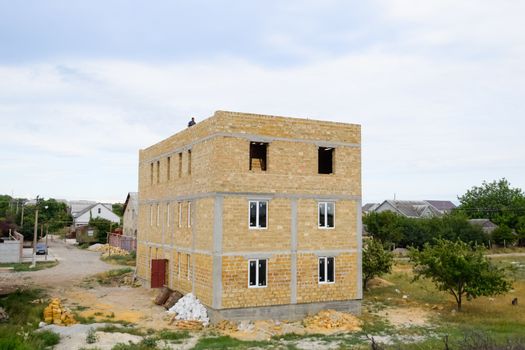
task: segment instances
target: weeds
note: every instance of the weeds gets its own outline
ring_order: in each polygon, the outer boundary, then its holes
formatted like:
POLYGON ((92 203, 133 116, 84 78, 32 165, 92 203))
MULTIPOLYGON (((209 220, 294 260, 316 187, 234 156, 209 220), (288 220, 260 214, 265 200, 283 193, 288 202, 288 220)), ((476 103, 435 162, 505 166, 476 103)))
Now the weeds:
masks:
POLYGON ((37 262, 35 267, 30 269, 31 263, 2 263, 1 262, 0 267, 13 267, 13 271, 18 272, 24 272, 37 271, 54 267, 58 265, 58 261, 45 261, 41 262, 37 262))
POLYGON ((87 334, 86 339, 86 343, 91 344, 93 344, 97 342, 98 340, 98 336, 96 335, 96 331, 94 328, 90 328, 87 334))

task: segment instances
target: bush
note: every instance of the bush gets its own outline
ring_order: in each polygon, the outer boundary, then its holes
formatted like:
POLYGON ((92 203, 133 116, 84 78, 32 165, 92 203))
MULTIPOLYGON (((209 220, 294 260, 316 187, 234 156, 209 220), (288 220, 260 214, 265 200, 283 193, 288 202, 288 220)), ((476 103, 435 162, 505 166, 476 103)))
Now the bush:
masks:
POLYGON ((390 272, 392 267, 393 257, 391 253, 384 250, 383 244, 378 240, 374 239, 370 239, 364 244, 362 257, 363 281, 364 287, 366 288, 369 281, 373 278, 390 272))
POLYGON ((517 238, 517 237, 512 230, 508 227, 503 225, 497 228, 493 231, 491 235, 492 239, 497 245, 504 246, 509 246, 514 244, 517 238))

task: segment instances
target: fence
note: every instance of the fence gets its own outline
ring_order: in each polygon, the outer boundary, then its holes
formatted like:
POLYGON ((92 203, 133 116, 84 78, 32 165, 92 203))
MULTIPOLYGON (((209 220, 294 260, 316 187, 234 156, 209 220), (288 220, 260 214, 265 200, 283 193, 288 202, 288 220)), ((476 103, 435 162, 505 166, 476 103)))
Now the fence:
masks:
POLYGON ((109 236, 109 245, 121 248, 129 252, 134 251, 136 251, 136 239, 135 237, 127 236, 119 235, 121 234, 110 233, 109 236))

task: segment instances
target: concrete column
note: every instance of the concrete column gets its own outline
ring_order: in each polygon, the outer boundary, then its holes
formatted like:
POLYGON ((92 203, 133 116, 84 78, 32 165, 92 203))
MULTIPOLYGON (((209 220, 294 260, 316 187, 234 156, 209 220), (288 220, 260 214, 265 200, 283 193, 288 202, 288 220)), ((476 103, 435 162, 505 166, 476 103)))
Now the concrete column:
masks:
POLYGON ((297 199, 292 199, 291 202, 291 250, 290 254, 291 260, 291 279, 290 283, 291 297, 290 304, 297 304, 297 203, 298 203, 297 199))
POLYGON ((356 280, 357 286, 357 296, 356 294, 357 299, 363 299, 362 270, 362 200, 360 199, 356 201, 356 228, 357 250, 357 282, 356 280))
POLYGON ((192 250, 191 254, 192 272, 192 292, 195 296, 195 276, 196 266, 195 268, 196 262, 195 252, 196 248, 196 237, 197 233, 196 226, 196 217, 197 219, 196 210, 196 201, 194 200, 195 201, 190 201, 191 204, 190 219, 192 235, 192 250))
POLYGON ((216 196, 214 204, 214 214, 213 237, 213 253, 212 281, 213 290, 212 307, 215 309, 221 309, 222 293, 222 250, 223 228, 223 208, 224 196, 216 196))

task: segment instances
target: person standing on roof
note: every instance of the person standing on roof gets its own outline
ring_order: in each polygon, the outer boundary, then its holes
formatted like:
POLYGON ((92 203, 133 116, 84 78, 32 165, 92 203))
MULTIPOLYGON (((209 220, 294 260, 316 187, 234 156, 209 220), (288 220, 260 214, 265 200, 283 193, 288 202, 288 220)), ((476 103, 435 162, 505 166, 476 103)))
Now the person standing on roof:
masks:
POLYGON ((196 123, 194 119, 194 117, 192 117, 190 121, 188 123, 188 127, 190 127, 196 124, 196 123))

